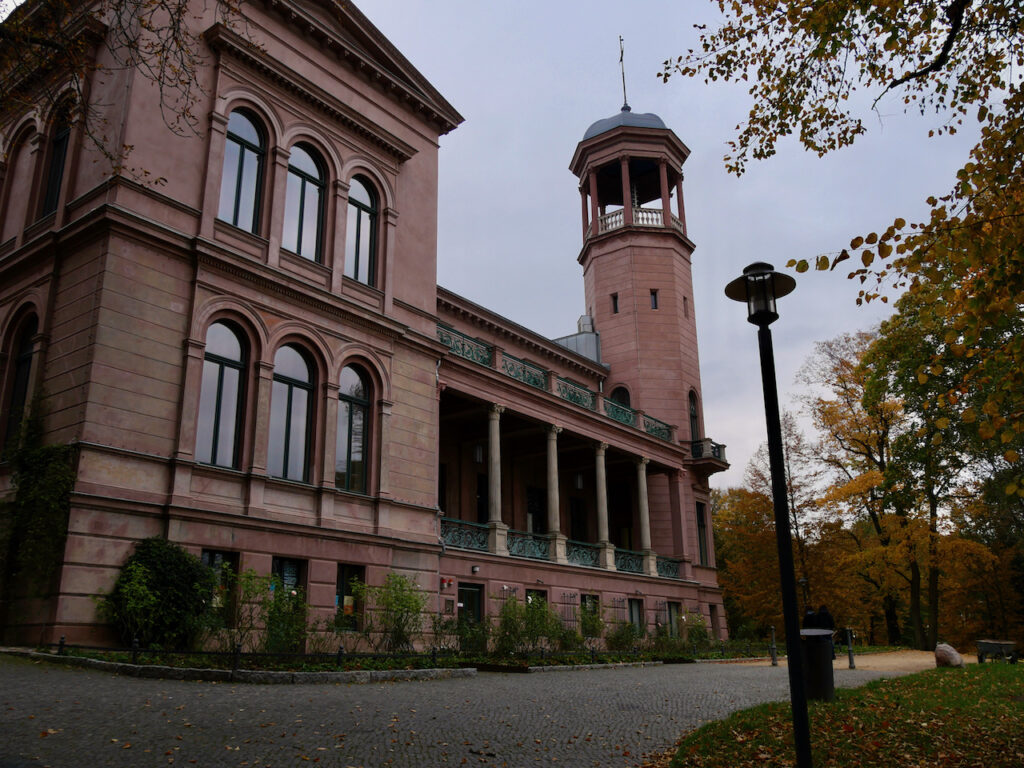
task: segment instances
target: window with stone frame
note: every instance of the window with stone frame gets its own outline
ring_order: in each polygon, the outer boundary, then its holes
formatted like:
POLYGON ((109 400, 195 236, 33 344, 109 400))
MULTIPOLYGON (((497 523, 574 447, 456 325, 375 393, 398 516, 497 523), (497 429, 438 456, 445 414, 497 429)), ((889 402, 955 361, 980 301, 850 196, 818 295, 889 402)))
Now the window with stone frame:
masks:
POLYGON ((237 469, 239 465, 239 451, 245 389, 245 375, 248 354, 243 335, 228 322, 219 321, 210 325, 207 334, 203 368, 200 402, 197 420, 195 457, 201 463, 237 469))
POLYGON ((246 231, 259 235, 260 225, 260 212, 266 150, 265 135, 258 119, 248 110, 240 109, 232 112, 229 117, 223 163, 218 218, 246 231))
POLYGON ((274 477, 303 482, 309 481, 309 459, 312 425, 314 385, 313 367, 305 352, 296 346, 289 344, 280 348, 275 357, 271 399, 268 448, 268 473, 274 477))
POLYGON ((317 152, 310 145, 298 144, 292 148, 288 167, 282 247, 305 258, 317 262, 322 262, 322 239, 323 231, 325 178, 324 163, 317 152))
POLYGON ((372 287, 376 285, 376 273, 378 258, 379 196, 372 183, 364 176, 358 175, 351 180, 349 189, 346 228, 346 241, 344 275, 372 287))

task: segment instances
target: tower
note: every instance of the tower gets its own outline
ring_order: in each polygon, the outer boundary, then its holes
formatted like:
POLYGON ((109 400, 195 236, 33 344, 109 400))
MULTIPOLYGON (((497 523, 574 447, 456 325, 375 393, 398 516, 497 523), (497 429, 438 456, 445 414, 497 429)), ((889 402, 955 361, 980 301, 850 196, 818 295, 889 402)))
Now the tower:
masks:
POLYGON ((579 178, 582 207, 583 245, 578 259, 583 267, 587 310, 601 339, 601 358, 610 367, 605 396, 635 409, 656 414, 679 426, 677 437, 681 442, 702 438, 700 381, 690 259, 695 247, 687 236, 682 189, 682 166, 690 151, 656 114, 634 114, 626 104, 618 114, 591 124, 576 149, 569 169, 579 178))

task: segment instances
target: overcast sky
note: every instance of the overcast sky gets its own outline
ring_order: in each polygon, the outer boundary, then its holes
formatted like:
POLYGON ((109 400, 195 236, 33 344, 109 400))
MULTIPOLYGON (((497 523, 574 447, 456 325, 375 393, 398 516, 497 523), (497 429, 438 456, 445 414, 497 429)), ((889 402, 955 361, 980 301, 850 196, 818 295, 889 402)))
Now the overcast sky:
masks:
MULTIPOLYGON (((877 113, 865 112, 869 132, 852 147, 821 160, 787 140, 776 158, 752 164, 741 179, 726 174, 721 160, 750 104, 743 87, 673 78, 665 85, 656 77, 663 61, 696 45, 695 23, 715 24, 716 7, 706 0, 632 2, 524 0, 506 4, 479 0, 363 0, 356 4, 465 117, 465 123, 441 140, 438 283, 544 335, 554 337, 574 332, 584 308, 581 266, 576 261, 582 242, 577 181, 567 167, 577 144, 592 121, 615 114, 622 105, 618 36, 625 38, 627 95, 634 112, 657 113, 692 151, 684 167, 688 233, 696 245, 693 264, 706 435, 726 445, 732 469, 712 477, 715 488, 740 484, 747 462, 765 436, 755 327, 746 322, 745 308, 723 296, 724 285, 754 261, 768 261, 781 270, 788 259, 839 251, 854 236, 888 226, 897 215, 913 220, 924 218, 926 196, 946 194, 972 143, 968 136, 928 140, 929 120, 903 113, 897 99, 886 98, 877 113)), ((797 291, 779 302, 780 319, 772 326, 782 408, 796 408, 794 374, 819 341, 875 325, 887 312, 883 304, 861 309, 854 304, 858 285, 838 273, 796 275, 797 291)))
MULTIPOLYGON (((725 445, 733 468, 712 478, 716 488, 739 484, 750 456, 765 438, 755 328, 747 323, 743 307, 724 298, 723 287, 749 263, 766 260, 781 270, 787 260, 841 250, 853 236, 888 226, 898 214, 911 221, 924 217, 926 196, 946 194, 972 143, 969 136, 928 140, 929 120, 902 113, 902 104, 890 96, 870 113, 870 95, 863 93, 869 133, 852 147, 824 159, 805 152, 792 140, 783 143, 778 157, 756 163, 739 179, 725 173, 721 158, 750 106, 743 87, 673 78, 665 85, 656 76, 663 61, 697 45, 696 23, 716 24, 716 6, 709 0, 654 1, 558 0, 357 0, 356 4, 465 117, 465 124, 441 139, 438 280, 442 285, 550 338, 575 332, 577 319, 584 311, 582 269, 576 261, 582 242, 577 181, 567 167, 578 142, 591 122, 615 114, 622 105, 618 37, 624 37, 628 100, 635 112, 654 112, 690 147, 684 189, 689 234, 696 246, 693 269, 706 435, 725 445)), ((779 302, 780 319, 772 326, 782 408, 796 408, 794 375, 816 342, 875 325, 884 315, 884 305, 855 306, 857 286, 841 273, 797 275, 797 291, 779 302)))

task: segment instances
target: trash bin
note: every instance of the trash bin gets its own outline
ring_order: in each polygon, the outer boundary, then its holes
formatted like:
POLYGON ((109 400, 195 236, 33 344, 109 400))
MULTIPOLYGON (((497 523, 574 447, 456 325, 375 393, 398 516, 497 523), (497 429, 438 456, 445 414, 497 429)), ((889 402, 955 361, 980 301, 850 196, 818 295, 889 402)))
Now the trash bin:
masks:
POLYGON ((805 672, 806 691, 808 700, 833 701, 835 697, 832 657, 833 649, 831 641, 832 631, 827 629, 802 629, 801 634, 805 672))

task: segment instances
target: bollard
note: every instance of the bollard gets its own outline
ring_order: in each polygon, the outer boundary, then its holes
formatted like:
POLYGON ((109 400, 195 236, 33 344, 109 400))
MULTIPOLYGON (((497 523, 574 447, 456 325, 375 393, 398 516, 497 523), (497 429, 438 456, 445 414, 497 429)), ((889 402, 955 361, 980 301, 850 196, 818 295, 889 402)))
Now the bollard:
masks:
POLYGON ((594 647, 591 647, 590 651, 591 661, 592 664, 596 663, 596 651, 594 647))
POLYGON ((724 658, 726 654, 725 649, 725 645, 724 641, 720 641, 720 655, 724 658))
POLYGON ((745 656, 746 658, 750 658, 752 654, 751 653, 751 647, 749 641, 745 646, 745 656))
POLYGON ((237 671, 239 667, 240 663, 240 658, 242 647, 241 643, 236 643, 233 656, 232 668, 237 671))
POLYGON ((771 662, 772 666, 777 667, 778 665, 778 661, 776 639, 775 627, 771 626, 771 639, 770 648, 771 662))
POLYGON ((344 646, 340 644, 339 645, 336 655, 336 666, 341 667, 343 662, 343 658, 345 654, 344 646))
POLYGON ((852 628, 847 627, 845 630, 847 646, 849 669, 856 669, 854 659, 853 646, 852 648, 853 640, 853 635, 852 628))
POLYGON ((431 652, 431 662, 433 667, 436 668, 437 666, 437 651, 436 647, 432 647, 431 652))
POLYGON ((134 665, 138 663, 139 643, 138 638, 136 637, 132 639, 131 648, 131 654, 132 664, 134 665))
POLYGON ((66 638, 63 634, 60 638, 57 651, 58 655, 63 656, 65 652, 65 642, 66 638))

